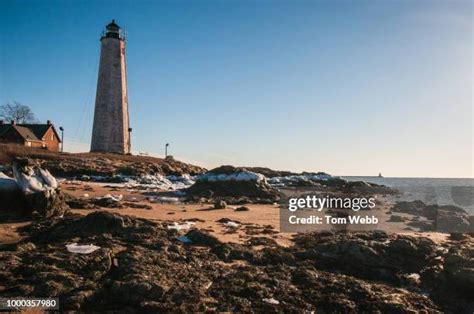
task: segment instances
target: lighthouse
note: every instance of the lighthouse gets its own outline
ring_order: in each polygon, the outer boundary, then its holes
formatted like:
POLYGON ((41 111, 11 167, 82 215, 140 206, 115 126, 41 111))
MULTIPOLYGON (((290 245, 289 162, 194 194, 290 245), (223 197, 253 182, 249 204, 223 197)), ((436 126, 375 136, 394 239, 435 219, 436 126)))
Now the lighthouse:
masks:
POLYGON ((113 21, 106 26, 106 29, 101 38, 101 48, 94 115, 93 128, 91 144, 91 152, 110 152, 128 154, 131 150, 129 116, 125 50, 125 37, 120 27, 113 21))

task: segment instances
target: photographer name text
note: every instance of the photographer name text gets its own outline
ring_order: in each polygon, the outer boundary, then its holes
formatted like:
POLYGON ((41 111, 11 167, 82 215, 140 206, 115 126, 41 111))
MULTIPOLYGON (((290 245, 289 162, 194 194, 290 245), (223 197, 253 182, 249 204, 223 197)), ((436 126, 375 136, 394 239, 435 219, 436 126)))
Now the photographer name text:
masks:
POLYGON ((376 205, 375 198, 366 198, 362 197, 356 198, 329 197, 331 196, 321 197, 314 195, 305 195, 307 196, 289 198, 287 206, 288 211, 295 214, 288 217, 289 223, 293 225, 320 225, 324 224, 335 225, 375 225, 379 222, 378 218, 373 215, 348 214, 347 211, 356 213, 360 210, 372 210, 376 205), (328 213, 320 213, 327 209, 338 211, 338 215, 331 215, 328 213), (315 215, 310 212, 321 214, 322 215, 315 215))
POLYGON ((324 217, 319 216, 299 217, 292 215, 289 219, 290 224, 299 224, 303 225, 312 224, 320 225, 324 224, 339 225, 355 224, 372 225, 378 224, 378 218, 372 215, 373 216, 365 215, 367 216, 350 215, 346 217, 336 217, 328 215, 322 216, 324 217))

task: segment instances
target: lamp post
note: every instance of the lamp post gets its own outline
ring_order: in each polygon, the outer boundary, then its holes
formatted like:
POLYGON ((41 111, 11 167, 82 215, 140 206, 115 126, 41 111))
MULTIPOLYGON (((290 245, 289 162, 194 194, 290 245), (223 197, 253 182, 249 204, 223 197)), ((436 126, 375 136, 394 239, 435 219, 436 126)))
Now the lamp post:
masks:
POLYGON ((165 148, 165 158, 168 156, 167 151, 169 144, 170 143, 166 143, 165 148))
POLYGON ((131 154, 131 136, 132 128, 128 128, 129 135, 128 142, 128 154, 131 154))
POLYGON ((64 144, 64 129, 62 126, 59 128, 61 132, 61 152, 63 152, 64 144))

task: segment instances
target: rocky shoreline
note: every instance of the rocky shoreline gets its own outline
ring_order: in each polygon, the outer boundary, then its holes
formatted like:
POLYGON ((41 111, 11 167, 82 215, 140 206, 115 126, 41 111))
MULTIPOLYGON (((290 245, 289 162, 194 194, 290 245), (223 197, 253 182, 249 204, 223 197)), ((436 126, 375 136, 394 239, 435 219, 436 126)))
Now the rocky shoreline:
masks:
POLYGON ((474 239, 470 233, 473 218, 458 207, 429 205, 419 201, 384 204, 379 211, 395 223, 412 223, 411 234, 390 233, 381 231, 352 232, 335 230, 287 235, 288 245, 281 245, 281 234, 276 228, 281 189, 335 195, 391 195, 396 192, 386 187, 362 182, 350 182, 322 173, 302 173, 278 172, 267 169, 224 166, 208 171, 202 169, 192 175, 186 173, 162 174, 158 173, 134 174, 134 181, 113 185, 89 186, 91 180, 85 181, 66 180, 59 183, 43 166, 47 163, 32 159, 27 160, 17 159, 12 171, 14 179, 3 174, 0 178, 3 210, 14 211, 29 222, 18 229, 19 240, 0 244, 0 297, 26 296, 59 298, 62 311, 101 312, 106 311, 153 312, 169 311, 198 312, 293 312, 309 311, 330 312, 431 312, 471 313, 474 309, 474 239), (418 231, 454 232, 447 241, 433 241, 418 231), (144 215, 165 209, 159 219, 146 219, 123 214, 135 210, 144 215), (224 236, 233 236, 239 242, 223 241, 224 236), (272 215, 273 226, 261 216, 272 215), (261 225, 254 223, 256 218, 262 219, 261 225), (223 230, 217 237, 216 227, 223 230))
POLYGON ((403 235, 390 235, 383 232, 353 233, 312 233, 296 235, 292 246, 285 248, 272 243, 259 247, 221 242, 206 231, 195 229, 183 231, 167 228, 167 224, 105 212, 94 212, 86 216, 67 215, 63 218, 35 223, 23 229, 24 240, 15 245, 3 246, 0 252, 0 296, 5 297, 14 296, 59 297, 62 310, 146 312, 150 311, 269 312, 332 311, 353 312, 381 312, 397 313, 419 311, 436 312, 470 313, 474 307, 473 299, 474 239, 468 236, 460 240, 450 240, 440 245, 426 238, 403 235), (65 246, 72 243, 92 244, 101 248, 91 254, 75 254, 67 251, 65 246), (183 244, 182 234, 188 239, 183 244))

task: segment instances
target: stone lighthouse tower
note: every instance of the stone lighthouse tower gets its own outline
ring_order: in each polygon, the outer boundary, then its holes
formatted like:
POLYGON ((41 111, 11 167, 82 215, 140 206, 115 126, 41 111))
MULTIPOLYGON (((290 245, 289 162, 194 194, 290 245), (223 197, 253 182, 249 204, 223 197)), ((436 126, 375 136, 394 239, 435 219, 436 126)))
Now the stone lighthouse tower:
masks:
POLYGON ((131 150, 129 118, 125 52, 125 38, 119 26, 113 21, 106 26, 106 30, 101 39, 101 50, 96 97, 91 147, 91 152, 111 152, 127 154, 131 150))

